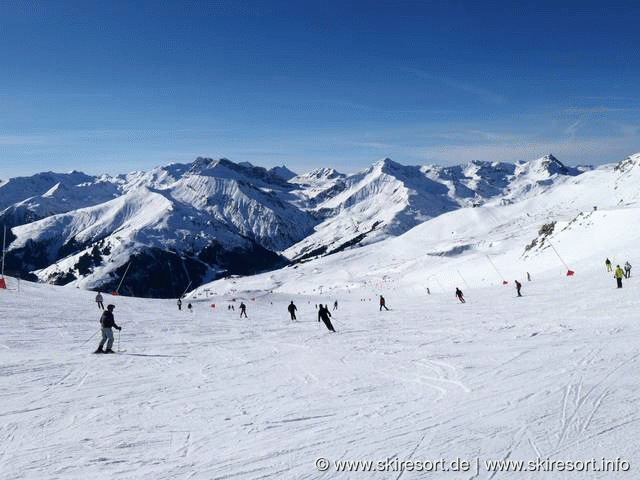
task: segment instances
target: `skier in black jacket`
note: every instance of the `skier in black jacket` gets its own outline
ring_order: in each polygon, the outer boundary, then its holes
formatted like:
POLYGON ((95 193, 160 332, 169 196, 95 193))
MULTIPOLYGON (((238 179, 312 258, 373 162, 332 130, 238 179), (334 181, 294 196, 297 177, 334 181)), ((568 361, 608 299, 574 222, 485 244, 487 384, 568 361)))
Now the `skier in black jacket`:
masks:
POLYGON ((296 316, 295 313, 297 309, 297 308, 293 302, 292 300, 288 307, 288 310, 291 316, 291 320, 296 320, 296 316))
POLYGON ((111 303, 103 313, 100 319, 102 335, 102 339, 97 350, 93 353, 114 353, 111 347, 112 347, 114 340, 112 328, 119 330, 122 328, 115 324, 113 312, 114 307, 111 303), (107 342, 106 349, 103 352, 103 345, 107 342))
POLYGON ((331 314, 327 306, 325 305, 324 307, 321 303, 318 312, 318 322, 323 321, 326 326, 331 332, 335 332, 330 320, 331 314))

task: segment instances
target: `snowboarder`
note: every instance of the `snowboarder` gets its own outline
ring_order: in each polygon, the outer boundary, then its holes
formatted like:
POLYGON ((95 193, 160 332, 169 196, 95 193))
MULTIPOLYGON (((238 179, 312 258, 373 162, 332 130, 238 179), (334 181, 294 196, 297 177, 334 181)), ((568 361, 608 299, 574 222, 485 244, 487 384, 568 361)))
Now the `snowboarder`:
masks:
POLYGON ((103 298, 100 292, 99 291, 95 298, 98 308, 104 310, 103 299, 103 298))
POLYGON ((605 264, 607 268, 607 272, 613 271, 612 270, 612 266, 611 262, 608 258, 605 260, 605 264))
POLYGON ((329 310, 326 305, 324 307, 321 303, 318 312, 318 323, 322 320, 330 332, 335 332, 330 320, 331 314, 329 310))
POLYGON ((461 303, 465 303, 465 298, 464 300, 463 292, 458 288, 456 288, 456 290, 455 294, 457 298, 458 298, 461 303))
POLYGON ((624 272, 621 267, 618 264, 614 273, 614 278, 616 278, 617 284, 617 288, 622 288, 622 279, 624 276, 624 272))
POLYGON ((338 301, 336 300, 334 301, 333 310, 337 310, 338 308, 338 301))
POLYGON ((121 327, 115 324, 113 312, 114 307, 111 303, 103 313, 100 319, 102 335, 102 339, 97 349, 94 353, 114 353, 111 347, 112 347, 114 340, 112 329, 112 327, 120 331, 121 327), (103 351, 103 347, 106 341, 106 350, 103 351))
POLYGON ((383 296, 381 294, 380 296, 379 303, 380 307, 379 310, 380 312, 383 308, 388 311, 389 310, 386 306, 386 302, 383 296))
POLYGON ((295 312, 297 309, 297 308, 292 300, 288 307, 288 310, 291 316, 291 320, 296 320, 296 317, 295 312))
POLYGON ((193 313, 192 306, 193 305, 189 302, 187 306, 188 309, 190 313, 193 313))
POLYGON ((181 310, 182 302, 180 298, 177 301, 177 305, 179 310, 181 310))
POLYGON ((247 318, 246 310, 246 306, 242 301, 240 304, 240 317, 241 319, 244 314, 245 319, 246 318, 247 318))
POLYGON ((630 274, 631 266, 629 262, 627 261, 626 260, 624 267, 625 274, 625 278, 630 278, 630 274))
POLYGON ((517 296, 519 297, 523 296, 521 294, 521 290, 522 284, 517 280, 515 280, 515 285, 517 292, 517 296))

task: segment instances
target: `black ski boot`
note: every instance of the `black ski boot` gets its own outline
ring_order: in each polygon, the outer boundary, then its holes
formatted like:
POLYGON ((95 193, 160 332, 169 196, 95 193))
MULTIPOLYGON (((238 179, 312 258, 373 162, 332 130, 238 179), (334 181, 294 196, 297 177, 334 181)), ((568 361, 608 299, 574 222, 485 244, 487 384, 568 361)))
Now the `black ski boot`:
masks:
POLYGON ((111 348, 109 348, 105 350, 104 353, 108 354, 115 353, 111 348))
POLYGON ((105 353, 102 348, 103 347, 98 347, 96 351, 92 352, 96 354, 102 353, 105 353))

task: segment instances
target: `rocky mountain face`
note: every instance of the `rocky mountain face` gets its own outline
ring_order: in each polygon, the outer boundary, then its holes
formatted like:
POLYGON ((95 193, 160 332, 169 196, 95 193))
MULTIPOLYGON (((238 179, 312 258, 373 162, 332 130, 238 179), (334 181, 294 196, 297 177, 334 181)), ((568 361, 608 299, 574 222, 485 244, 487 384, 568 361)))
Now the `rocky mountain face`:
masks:
POLYGON ((222 276, 250 274, 396 236, 433 217, 464 207, 478 206, 491 202, 512 202, 535 195, 580 174, 583 170, 566 167, 552 156, 516 164, 474 161, 461 166, 403 166, 387 158, 360 172, 349 176, 325 167, 298 176, 285 167, 267 169, 246 163, 237 164, 226 159, 198 158, 190 164, 174 164, 120 176, 92 176, 77 172, 62 174, 50 172, 0 182, 0 224, 7 226, 7 246, 5 270, 29 279, 139 296, 176 297, 188 288, 222 276))

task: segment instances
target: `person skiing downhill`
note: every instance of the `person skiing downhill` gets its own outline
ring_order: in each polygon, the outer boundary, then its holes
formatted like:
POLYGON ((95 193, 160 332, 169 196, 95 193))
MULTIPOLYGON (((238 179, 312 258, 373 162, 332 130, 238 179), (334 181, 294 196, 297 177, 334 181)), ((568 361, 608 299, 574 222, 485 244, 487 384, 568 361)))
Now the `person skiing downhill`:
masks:
POLYGON ((296 317, 295 312, 297 309, 297 308, 292 300, 288 307, 288 310, 291 316, 291 320, 296 320, 296 317))
POLYGON ((318 312, 318 323, 322 320, 329 331, 334 332, 335 332, 330 320, 331 314, 327 306, 323 306, 321 303, 318 312))
POLYGON ((463 292, 458 288, 456 288, 456 290, 455 294, 457 298, 458 298, 461 303, 465 303, 465 298, 464 300, 463 292))
POLYGON ((631 265, 630 264, 628 261, 626 261, 624 267, 625 274, 625 278, 630 278, 631 265))
POLYGON ((381 294, 380 296, 379 302, 380 306, 379 310, 380 312, 383 308, 388 311, 389 310, 386 306, 386 302, 383 296, 381 294))
POLYGON ((182 302, 180 298, 178 298, 177 301, 177 306, 179 310, 181 310, 182 304, 182 302))
POLYGON ((624 272, 621 267, 618 264, 614 273, 614 278, 616 279, 617 283, 617 288, 622 288, 622 279, 624 276, 624 272))
POLYGON ((607 272, 613 271, 612 270, 612 266, 611 261, 607 258, 605 261, 606 269, 607 267, 607 272))
POLYGON ((338 308, 338 301, 336 300, 334 301, 333 310, 337 310, 338 308))
POLYGON ((98 308, 104 310, 103 299, 103 298, 100 292, 99 291, 95 298, 98 308))
POLYGON ((522 284, 517 280, 515 280, 515 285, 517 292, 517 296, 520 297, 522 296, 521 293, 522 284))
POLYGON ((115 324, 113 312, 115 305, 109 304, 100 319, 102 335, 102 339, 97 349, 94 353, 114 353, 111 347, 112 347, 114 340, 112 329, 113 327, 120 331, 121 327, 115 324), (103 347, 106 341, 106 350, 103 351, 103 347))
POLYGON ((242 301, 240 304, 240 317, 241 319, 244 314, 245 319, 246 318, 247 318, 246 310, 246 306, 242 301))

